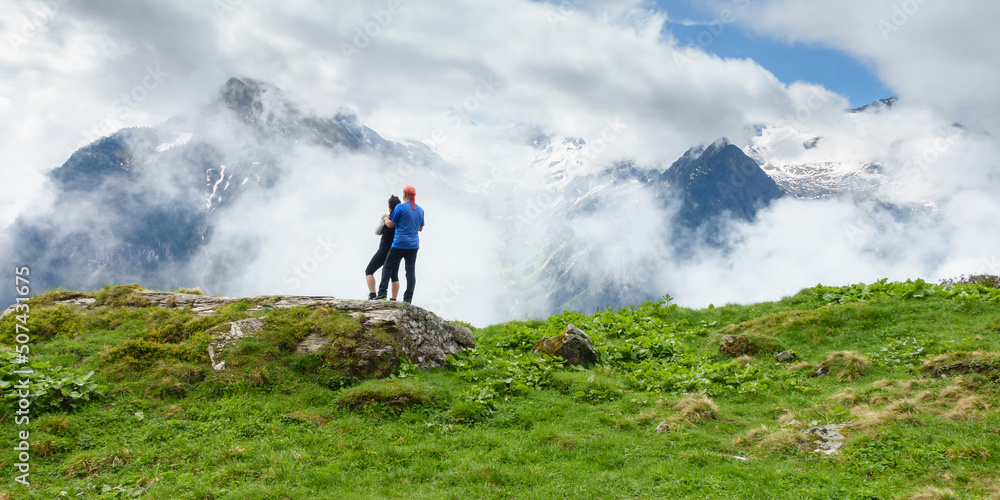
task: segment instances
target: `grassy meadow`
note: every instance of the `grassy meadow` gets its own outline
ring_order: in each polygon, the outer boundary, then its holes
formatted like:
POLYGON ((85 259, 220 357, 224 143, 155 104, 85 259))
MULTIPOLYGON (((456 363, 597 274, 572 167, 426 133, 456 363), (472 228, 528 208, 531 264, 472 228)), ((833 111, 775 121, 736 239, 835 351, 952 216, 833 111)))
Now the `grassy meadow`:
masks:
POLYGON ((26 322, 31 332, 31 423, 16 425, 18 369, 16 313, 0 319, 0 383, 5 405, 0 422, 0 499, 312 499, 317 498, 486 499, 1000 499, 1000 290, 990 283, 880 283, 810 288, 775 302, 687 309, 663 301, 591 314, 568 312, 541 320, 507 322, 472 330, 478 346, 451 359, 447 367, 423 372, 403 359, 385 380, 358 380, 350 370, 350 347, 367 335, 351 317, 325 308, 268 309, 248 300, 221 307, 205 317, 186 309, 151 307, 135 297, 136 286, 108 287, 92 294, 56 290, 32 299, 26 322), (583 369, 531 351, 536 339, 557 334, 572 323, 592 337, 599 361, 583 369), (231 346, 224 371, 213 371, 205 348, 226 322, 249 317, 266 317, 264 330, 231 346), (845 442, 839 454, 822 455, 807 429, 842 423, 845 442), (30 431, 30 488, 16 483, 18 431, 30 431), (317 331, 335 340, 326 351, 296 355, 295 344, 317 331), (55 303, 68 298, 96 298, 86 307, 55 303), (723 352, 723 336, 737 340, 738 352, 723 352), (778 362, 775 353, 793 350, 796 360, 778 362))

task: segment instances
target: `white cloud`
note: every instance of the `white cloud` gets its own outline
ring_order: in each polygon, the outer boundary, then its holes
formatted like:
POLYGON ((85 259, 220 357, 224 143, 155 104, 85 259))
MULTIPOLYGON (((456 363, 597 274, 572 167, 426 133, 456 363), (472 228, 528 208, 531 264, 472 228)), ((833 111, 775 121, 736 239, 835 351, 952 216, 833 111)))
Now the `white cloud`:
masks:
POLYGON ((994 20, 1000 17, 1000 4, 986 0, 957 3, 938 0, 821 0, 815 1, 766 0, 750 4, 747 15, 738 21, 760 33, 791 42, 818 43, 846 52, 871 65, 880 79, 891 89, 905 99, 937 109, 972 127, 996 127, 1000 101, 1000 88, 992 84, 1000 79, 1000 32, 994 29, 994 20))
MULTIPOLYGON (((802 149, 796 139, 782 153, 788 161, 810 161, 809 154, 882 161, 902 202, 934 197, 945 212, 929 229, 883 221, 888 236, 872 240, 897 251, 891 265, 868 247, 828 237, 862 216, 852 204, 782 202, 754 226, 737 228, 744 243, 734 256, 706 255, 700 264, 676 269, 655 257, 653 267, 679 279, 663 278, 664 291, 694 302, 774 298, 767 290, 799 287, 821 279, 837 282, 950 271, 1000 252, 986 243, 997 206, 988 191, 995 186, 996 142, 989 136, 1000 102, 996 37, 985 23, 998 17, 994 4, 957 7, 937 0, 909 0, 920 6, 884 38, 878 21, 893 22, 893 1, 801 2, 774 0, 752 5, 735 18, 767 35, 791 41, 828 44, 873 64, 881 78, 904 98, 898 110, 873 117, 843 115, 848 101, 816 84, 784 84, 752 60, 724 59, 678 44, 661 33, 667 18, 641 1, 577 2, 575 9, 524 0, 440 0, 432 4, 406 0, 390 13, 390 2, 230 2, 231 10, 192 0, 183 2, 68 2, 16 50, 0 50, 0 177, 18 187, 11 201, 0 202, 0 227, 45 203, 45 173, 62 163, 95 129, 109 132, 121 126, 154 125, 206 103, 229 76, 246 76, 277 84, 309 112, 326 117, 345 107, 358 113, 362 122, 392 140, 424 140, 480 187, 495 179, 530 179, 526 166, 538 152, 511 140, 512 127, 531 125, 562 137, 580 137, 595 146, 611 122, 624 125, 587 166, 592 169, 627 157, 645 165, 665 167, 690 147, 725 136, 740 142, 749 123, 783 124, 826 138, 815 151, 802 149), (914 172, 912 159, 938 147, 936 128, 959 119, 971 129, 914 172), (927 243, 914 235, 945 241, 928 253, 918 249, 927 243)), ((212 251, 219 257, 253 242, 259 265, 233 280, 230 290, 246 293, 276 293, 283 290, 350 295, 362 283, 359 274, 375 244, 360 243, 385 199, 385 183, 360 174, 371 158, 328 158, 306 149, 286 156, 287 165, 334 162, 333 170, 293 169, 281 198, 247 199, 217 234, 212 251), (283 277, 329 232, 344 252, 292 288, 283 277)), ((498 319, 485 305, 505 301, 495 259, 504 237, 461 200, 436 200, 434 180, 418 178, 430 219, 420 265, 445 272, 423 273, 421 283, 447 316, 498 319), (465 227, 475 228, 471 242, 459 237, 465 227), (467 266, 452 273, 456 261, 467 266)), ((633 263, 646 266, 657 245, 640 238, 645 226, 628 217, 628 207, 608 214, 634 247, 611 246, 592 255, 615 274, 633 263)), ((34 15, 33 4, 2 1, 4 41, 34 15)), ((486 193, 483 206, 502 201, 497 193, 486 193)))

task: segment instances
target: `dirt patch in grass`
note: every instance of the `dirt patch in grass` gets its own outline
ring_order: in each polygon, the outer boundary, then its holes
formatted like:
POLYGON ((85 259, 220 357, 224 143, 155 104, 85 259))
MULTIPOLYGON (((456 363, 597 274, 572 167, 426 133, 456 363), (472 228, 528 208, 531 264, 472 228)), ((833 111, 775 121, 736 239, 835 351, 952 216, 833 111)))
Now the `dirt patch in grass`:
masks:
POLYGON ((1000 353, 994 352, 970 351, 956 351, 933 357, 924 362, 923 370, 937 377, 963 374, 983 374, 995 381, 1000 379, 1000 353))
POLYGON ((771 354, 782 351, 785 349, 776 338, 768 336, 753 334, 732 334, 723 334, 719 340, 720 353, 740 359, 747 356, 754 356, 760 354, 771 354))
POLYGON ((66 472, 68 476, 79 478, 87 477, 99 473, 108 468, 115 468, 129 464, 132 460, 131 452, 127 448, 102 457, 91 454, 83 455, 71 460, 66 472))

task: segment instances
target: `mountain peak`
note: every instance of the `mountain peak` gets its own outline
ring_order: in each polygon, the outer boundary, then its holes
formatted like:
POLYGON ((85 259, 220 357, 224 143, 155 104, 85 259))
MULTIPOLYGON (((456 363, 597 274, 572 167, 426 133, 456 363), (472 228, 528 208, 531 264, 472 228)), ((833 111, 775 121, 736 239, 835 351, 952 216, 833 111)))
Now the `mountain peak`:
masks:
POLYGON ((679 190, 684 200, 678 216, 681 223, 689 227, 696 227, 727 212, 736 218, 748 221, 754 220, 759 208, 769 205, 771 201, 782 196, 783 192, 759 166, 739 148, 729 143, 727 139, 721 138, 707 147, 693 148, 661 174, 661 181, 679 190))
POLYGON ((860 107, 848 110, 849 113, 857 113, 871 111, 877 114, 878 113, 886 109, 891 109, 898 103, 899 99, 898 97, 888 97, 890 98, 881 99, 860 107))
POLYGON ((269 98, 275 98, 291 111, 291 105, 284 100, 278 87, 272 84, 248 78, 240 78, 232 77, 222 87, 219 94, 221 102, 247 123, 254 123, 258 121, 265 110, 265 102, 269 98))

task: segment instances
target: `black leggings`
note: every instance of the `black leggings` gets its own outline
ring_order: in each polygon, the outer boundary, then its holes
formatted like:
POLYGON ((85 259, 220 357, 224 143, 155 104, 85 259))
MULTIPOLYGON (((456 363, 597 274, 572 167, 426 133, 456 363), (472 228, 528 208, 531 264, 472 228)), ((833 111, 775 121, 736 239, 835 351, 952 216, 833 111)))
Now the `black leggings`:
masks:
MULTIPOLYGON (((391 247, 389 245, 384 248, 380 247, 369 263, 365 271, 366 276, 369 275, 374 275, 376 271, 384 265, 385 261, 391 247)), ((391 278, 393 282, 399 282, 398 271, 398 266, 391 278)))
POLYGON ((378 297, 385 297, 388 291, 389 275, 398 275, 398 271, 400 260, 405 260, 406 288, 403 297, 403 302, 411 302, 413 295, 416 281, 415 276, 415 263, 418 249, 405 249, 391 248, 386 258, 378 291, 378 297))

